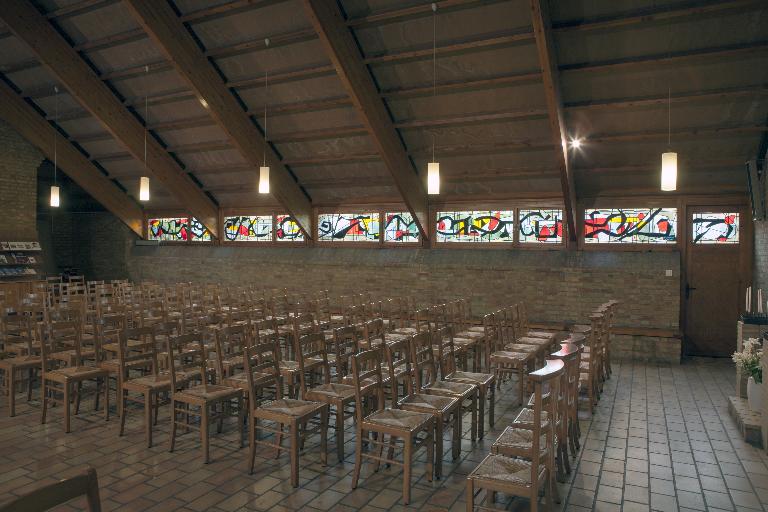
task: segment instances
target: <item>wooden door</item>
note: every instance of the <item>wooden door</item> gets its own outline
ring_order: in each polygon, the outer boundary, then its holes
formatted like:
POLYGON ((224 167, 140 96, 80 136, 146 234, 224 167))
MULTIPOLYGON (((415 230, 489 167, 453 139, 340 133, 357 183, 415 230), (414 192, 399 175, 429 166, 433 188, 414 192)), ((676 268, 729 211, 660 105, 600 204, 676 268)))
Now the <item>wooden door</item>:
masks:
POLYGON ((685 335, 685 354, 694 356, 729 357, 736 349, 736 329, 738 318, 744 308, 744 291, 746 287, 744 266, 748 264, 749 255, 743 253, 752 247, 745 239, 747 232, 743 224, 748 221, 743 208, 720 207, 702 207, 688 208, 688 219, 686 280, 683 297, 686 302, 685 335))

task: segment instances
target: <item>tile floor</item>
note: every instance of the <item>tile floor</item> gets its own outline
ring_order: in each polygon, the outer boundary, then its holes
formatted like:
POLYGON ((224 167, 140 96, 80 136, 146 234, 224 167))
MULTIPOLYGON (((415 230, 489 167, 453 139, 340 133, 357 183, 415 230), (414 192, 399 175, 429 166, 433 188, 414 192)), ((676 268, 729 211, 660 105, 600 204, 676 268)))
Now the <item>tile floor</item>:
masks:
MULTIPOLYGON (((39 403, 21 405, 16 418, 8 418, 4 402, 0 406, 0 501, 29 491, 42 482, 52 482, 88 464, 97 467, 104 510, 130 511, 273 511, 304 510, 365 511, 398 510, 465 511, 465 475, 484 457, 498 432, 516 415, 514 385, 506 385, 498 401, 496 428, 473 448, 465 434, 461 459, 444 463, 444 479, 430 483, 425 479, 423 460, 415 465, 412 504, 402 507, 400 468, 383 469, 374 474, 366 465, 358 490, 350 490, 354 456, 352 424, 347 425, 346 463, 323 467, 319 462, 316 438, 308 444, 301 465, 301 487, 295 490, 288 484, 289 468, 287 458, 258 457, 255 475, 246 474, 246 449, 238 449, 234 421, 226 425, 224 433, 213 438, 210 465, 201 463, 199 444, 195 434, 181 436, 174 453, 167 452, 167 411, 156 428, 156 447, 145 449, 139 409, 130 411, 126 437, 117 437, 118 421, 113 417, 106 425, 101 415, 90 412, 88 401, 73 425, 73 434, 64 435, 59 411, 54 411, 45 427, 39 423, 39 403)), ((697 360, 675 367, 638 364, 616 365, 594 418, 584 420, 582 449, 568 484, 562 484, 559 510, 582 511, 765 510, 768 505, 768 456, 741 441, 727 410, 726 397, 734 391, 734 371, 730 361, 697 360)), ((528 510, 525 500, 508 500, 497 505, 512 510, 528 510)), ((58 510, 82 510, 77 502, 58 510)), ((329 445, 329 460, 334 461, 332 441, 329 445)))

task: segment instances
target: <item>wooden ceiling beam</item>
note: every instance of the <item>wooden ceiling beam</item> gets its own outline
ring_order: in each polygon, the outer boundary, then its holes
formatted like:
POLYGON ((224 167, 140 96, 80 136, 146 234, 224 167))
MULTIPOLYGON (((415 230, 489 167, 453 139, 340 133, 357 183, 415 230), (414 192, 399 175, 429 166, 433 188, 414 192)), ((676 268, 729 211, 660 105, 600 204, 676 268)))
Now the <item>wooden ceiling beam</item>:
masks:
POLYGON ((653 65, 678 63, 682 61, 703 60, 710 62, 714 60, 741 56, 768 50, 768 40, 745 43, 737 43, 729 45, 693 49, 674 52, 646 55, 624 58, 611 59, 595 62, 582 62, 563 65, 559 67, 559 72, 591 72, 653 65))
POLYGON ((207 102, 210 115, 228 136, 232 143, 252 166, 259 167, 265 159, 270 167, 270 193, 296 220, 308 236, 312 236, 311 224, 312 208, 309 198, 296 182, 291 173, 231 92, 217 70, 210 62, 169 4, 165 2, 148 2, 141 0, 127 0, 126 4, 153 41, 162 49, 177 71, 188 83, 197 96, 207 102))
MULTIPOLYGON (((346 24, 350 27, 355 29, 404 21, 404 20, 433 15, 430 3, 423 4, 410 7, 386 10, 375 12, 362 16, 347 19, 346 24)), ((437 0, 436 3, 440 12, 451 12, 498 3, 505 0, 437 0)))
POLYGON ((393 124, 390 114, 380 97, 378 89, 369 71, 364 63, 359 47, 346 23, 344 16, 336 2, 330 2, 326 0, 304 0, 304 5, 311 21, 336 69, 338 75, 377 147, 379 155, 383 159, 406 206, 412 215, 423 237, 428 239, 428 210, 426 193, 422 182, 412 164, 402 140, 393 124))
POLYGON ((61 137, 54 152, 55 128, 32 106, 25 101, 8 85, 0 79, 0 117, 37 148, 50 160, 56 159, 62 171, 96 200, 123 222, 137 235, 142 236, 143 212, 133 199, 126 194, 94 165, 74 146, 61 137))
POLYGON ((582 110, 593 110, 623 108, 634 108, 652 106, 662 106, 666 108, 669 102, 676 104, 702 102, 713 102, 742 97, 754 97, 768 94, 768 83, 754 86, 700 90, 691 92, 677 93, 670 96, 666 94, 614 99, 584 101, 565 103, 564 108, 569 111, 582 110))
POLYGON ((553 24, 553 30, 559 33, 613 29, 652 22, 668 21, 680 19, 688 20, 692 17, 707 15, 714 15, 733 10, 741 10, 758 7, 764 5, 763 0, 729 0, 712 2, 711 0, 706 2, 696 1, 690 1, 679 4, 675 4, 624 12, 617 14, 588 19, 567 20, 553 24))
MULTIPOLYGON (((26 42, 44 64, 83 106, 109 130, 115 138, 121 142, 138 161, 144 162, 144 128, 139 120, 128 111, 106 84, 101 81, 93 70, 39 12, 35 6, 25 0, 6 0, 0 16, 17 37, 26 42)), ((186 175, 179 165, 153 137, 147 138, 147 172, 174 193, 179 203, 183 205, 216 235, 218 211, 216 204, 186 175)))
MULTIPOLYGON (((659 172, 659 165, 658 161, 653 161, 639 164, 612 166, 590 167, 583 167, 573 168, 574 172, 581 174, 622 174, 641 173, 649 171, 655 172, 659 172)), ((733 168, 743 173, 744 159, 740 158, 731 158, 727 159, 707 160, 695 160, 683 159, 678 162, 681 167, 689 171, 717 169, 733 168)))
POLYGON ((560 177, 564 206, 564 213, 567 223, 569 236, 573 242, 577 236, 576 195, 574 181, 570 165, 563 105, 558 72, 557 55, 554 40, 552 36, 548 0, 530 0, 532 19, 542 76, 550 126, 560 177))

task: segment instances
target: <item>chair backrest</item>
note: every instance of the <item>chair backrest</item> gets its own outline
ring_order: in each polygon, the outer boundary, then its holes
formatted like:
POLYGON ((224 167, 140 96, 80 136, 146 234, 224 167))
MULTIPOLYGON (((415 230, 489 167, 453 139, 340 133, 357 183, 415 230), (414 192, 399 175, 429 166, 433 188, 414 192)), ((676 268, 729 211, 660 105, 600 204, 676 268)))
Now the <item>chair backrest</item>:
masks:
POLYGON ((0 341, 6 344, 13 343, 24 344, 28 355, 33 353, 33 342, 35 339, 36 324, 32 316, 11 310, 4 313, 0 319, 0 341))
POLYGON ((296 342, 295 346, 298 362, 301 391, 303 397, 307 390, 306 379, 307 363, 311 360, 321 360, 320 365, 322 369, 324 383, 330 383, 330 369, 328 361, 324 333, 315 332, 301 336, 296 342))
POLYGON ((309 313, 301 313, 293 316, 293 329, 294 343, 302 336, 318 331, 318 326, 313 314, 309 313))
POLYGON ((406 395, 413 393, 413 385, 410 358, 410 338, 403 338, 396 341, 385 344, 384 350, 389 376, 389 385, 391 393, 392 407, 396 406, 399 396, 399 385, 402 379, 404 386, 404 391, 406 395))
POLYGON ((244 357, 244 348, 253 344, 251 338, 248 328, 244 325, 230 325, 232 326, 222 327, 215 330, 215 341, 216 361, 219 377, 222 378, 226 375, 224 365, 224 360, 239 356, 244 357))
POLYGON ((437 380, 437 369, 435 364, 433 348, 433 338, 439 344, 441 340, 437 341, 431 332, 422 332, 411 337, 409 345, 410 353, 410 360, 412 365, 415 382, 415 386, 416 392, 420 392, 437 380))
POLYGON ((118 362, 120 370, 120 375, 127 381, 130 377, 129 370, 134 369, 148 370, 154 375, 158 375, 158 367, 157 350, 154 333, 151 327, 137 327, 120 331, 118 339, 118 362))
POLYGON ((498 328, 494 313, 488 313, 483 316, 483 327, 486 361, 486 368, 490 368, 490 354, 495 351, 499 350, 500 346, 499 347, 500 340, 498 334, 498 328))
POLYGON ((253 323, 254 344, 260 344, 270 342, 278 343, 278 329, 276 320, 272 317, 271 318, 259 320, 253 323))
MULTIPOLYGON (((522 424, 521 427, 532 431, 532 454, 540 454, 540 445, 542 433, 542 414, 545 409, 544 396, 544 390, 549 388, 550 396, 555 397, 559 396, 559 388, 560 380, 565 372, 565 366, 563 360, 553 360, 547 359, 544 367, 528 374, 529 381, 533 383, 534 392, 533 409, 533 418, 531 424, 522 424)), ((547 413, 553 427, 557 414, 557 400, 547 400, 546 406, 547 413)), ((548 428, 546 432, 548 446, 554 447, 554 428, 548 428)), ((532 457, 532 475, 538 475, 539 457, 532 457)))
POLYGON ((457 367, 456 360, 456 352, 453 337, 453 328, 447 326, 437 330, 433 333, 433 345, 437 350, 437 358, 435 362, 442 378, 456 371, 457 367))
POLYGON ((436 328, 444 327, 448 323, 447 306, 445 303, 434 305, 429 307, 427 311, 427 320, 430 326, 436 328))
POLYGON ((344 376, 341 371, 348 369, 348 361, 350 357, 360 350, 359 341, 360 337, 357 326, 345 326, 333 329, 333 347, 336 358, 337 378, 338 382, 343 382, 344 376))
POLYGON ((39 332, 38 336, 40 340, 41 347, 42 369, 43 373, 48 370, 48 364, 51 360, 52 354, 73 351, 74 355, 73 361, 75 366, 82 366, 82 333, 81 326, 78 322, 64 321, 58 322, 50 322, 38 324, 39 332))
POLYGON ((355 354, 351 359, 351 363, 352 379, 355 390, 355 416, 358 427, 362 424, 364 416, 364 399, 371 395, 375 400, 374 404, 375 410, 382 410, 386 407, 383 389, 383 382, 381 364, 381 354, 379 350, 369 350, 355 354))
POLYGON ((168 336, 166 340, 166 344, 172 387, 172 392, 178 390, 182 379, 180 378, 182 374, 187 375, 199 373, 203 383, 207 385, 207 371, 203 335, 198 331, 174 336, 168 336))
POLYGON ((86 496, 87 512, 101 512, 101 506, 98 481, 95 468, 89 467, 80 473, 67 479, 40 487, 22 496, 0 506, 0 512, 45 512, 81 496, 86 496))
POLYGON ((259 406, 262 398, 261 390, 272 385, 275 389, 275 399, 282 399, 282 380, 279 369, 279 348, 277 342, 272 341, 244 347, 243 353, 244 367, 249 387, 249 406, 252 412, 259 406))

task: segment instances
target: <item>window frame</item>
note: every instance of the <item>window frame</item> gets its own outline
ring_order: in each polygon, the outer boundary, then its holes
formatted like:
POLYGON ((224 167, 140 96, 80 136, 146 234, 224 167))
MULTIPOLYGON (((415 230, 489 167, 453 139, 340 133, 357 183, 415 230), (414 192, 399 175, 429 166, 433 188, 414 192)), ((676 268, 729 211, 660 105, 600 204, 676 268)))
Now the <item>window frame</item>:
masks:
POLYGON ((375 207, 360 205, 345 205, 338 208, 333 208, 327 207, 317 208, 313 215, 313 224, 312 228, 315 236, 313 240, 316 246, 327 247, 343 247, 348 246, 361 248, 366 247, 372 248, 379 247, 383 244, 383 233, 382 212, 380 207, 375 207), (379 235, 378 240, 368 241, 370 240, 320 240, 319 230, 320 220, 320 215, 337 214, 362 214, 365 213, 377 214, 379 217, 379 235))
POLYGON ((681 222, 682 216, 687 215, 678 197, 670 197, 669 201, 662 198, 649 198, 629 196, 625 198, 620 198, 590 202, 585 202, 577 204, 577 229, 579 234, 577 238, 578 247, 585 251, 619 251, 640 252, 655 251, 670 252, 679 251, 683 242, 680 229, 687 229, 686 222, 681 222), (672 243, 657 244, 645 243, 607 243, 603 242, 587 243, 585 235, 585 214, 587 210, 608 209, 618 209, 627 207, 642 208, 658 208, 677 209, 677 224, 676 241, 672 243))

